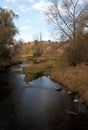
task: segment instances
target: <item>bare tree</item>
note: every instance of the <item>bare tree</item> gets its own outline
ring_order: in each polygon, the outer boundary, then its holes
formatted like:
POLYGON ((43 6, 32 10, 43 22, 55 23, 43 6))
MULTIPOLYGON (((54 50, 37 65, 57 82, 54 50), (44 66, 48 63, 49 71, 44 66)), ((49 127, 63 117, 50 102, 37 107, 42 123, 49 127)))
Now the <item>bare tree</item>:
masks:
POLYGON ((42 32, 39 32, 39 41, 42 41, 42 32))
POLYGON ((78 35, 78 33, 83 33, 84 31, 88 31, 88 2, 83 0, 50 0, 51 4, 50 5, 44 13, 46 17, 46 20, 51 23, 54 27, 54 31, 56 31, 56 33, 58 36, 59 37, 60 35, 66 39, 70 39, 71 40, 75 39, 78 35))
POLYGON ((37 40, 38 41, 42 41, 42 32, 40 32, 33 35, 33 40, 36 41, 37 40))

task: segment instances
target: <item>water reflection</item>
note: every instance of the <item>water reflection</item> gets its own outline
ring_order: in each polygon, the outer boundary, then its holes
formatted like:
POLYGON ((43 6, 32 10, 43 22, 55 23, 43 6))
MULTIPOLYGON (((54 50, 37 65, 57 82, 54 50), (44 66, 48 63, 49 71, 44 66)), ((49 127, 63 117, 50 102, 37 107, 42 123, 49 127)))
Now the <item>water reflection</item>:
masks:
POLYGON ((30 85, 34 87, 38 87, 37 88, 39 87, 43 89, 44 88, 52 88, 56 86, 59 86, 59 84, 49 79, 51 78, 48 76, 43 76, 39 78, 36 80, 31 81, 33 82, 29 82, 29 86, 30 85))
MULTIPOLYGON (((10 68, 5 72, 4 73, 4 82, 7 82, 7 74, 9 78, 8 81, 10 85, 12 91, 10 95, 6 98, 3 98, 0 102, 0 130, 88 130, 88 111, 87 107, 80 103, 76 104, 73 103, 73 97, 70 97, 62 86, 62 91, 59 92, 54 90, 54 87, 59 86, 59 84, 50 80, 50 77, 48 77, 44 76, 32 81, 33 82, 25 82, 24 79, 25 75, 21 74, 22 66, 23 65, 18 65, 10 68), (79 113, 78 115, 71 113, 73 112, 77 112, 79 113)), ((3 74, 1 74, 0 77, 0 84, 3 79, 3 74)))

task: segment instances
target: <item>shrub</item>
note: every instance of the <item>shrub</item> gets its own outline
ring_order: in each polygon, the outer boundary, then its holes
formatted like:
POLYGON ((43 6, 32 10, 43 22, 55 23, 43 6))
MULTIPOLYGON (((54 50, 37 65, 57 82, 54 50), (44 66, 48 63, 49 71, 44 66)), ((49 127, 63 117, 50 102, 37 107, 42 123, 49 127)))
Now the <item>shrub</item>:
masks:
POLYGON ((37 56, 41 56, 43 52, 43 46, 41 41, 39 42, 40 41, 35 41, 35 44, 34 51, 33 55, 37 57, 37 56))
POLYGON ((10 53, 8 49, 6 49, 8 48, 4 46, 6 45, 0 45, 0 59, 1 61, 5 61, 9 59, 10 59, 10 53))
POLYGON ((39 71, 33 72, 33 76, 35 79, 40 77, 44 75, 42 74, 45 73, 41 70, 39 71))
POLYGON ((42 49, 40 48, 36 48, 33 54, 35 56, 41 56, 42 54, 42 49))
POLYGON ((77 44, 73 47, 68 47, 66 51, 66 57, 70 64, 71 65, 75 66, 77 64, 84 62, 88 62, 88 43, 86 42, 80 42, 76 43, 77 44))

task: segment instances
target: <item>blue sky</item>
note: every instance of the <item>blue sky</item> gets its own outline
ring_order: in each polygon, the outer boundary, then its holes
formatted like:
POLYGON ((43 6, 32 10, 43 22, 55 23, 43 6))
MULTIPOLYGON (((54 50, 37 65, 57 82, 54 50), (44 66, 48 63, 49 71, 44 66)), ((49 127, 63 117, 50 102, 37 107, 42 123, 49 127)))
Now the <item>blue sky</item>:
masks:
POLYGON ((47 0, 0 0, 0 7, 13 10, 15 13, 19 15, 19 18, 18 19, 14 21, 16 26, 19 30, 19 35, 16 36, 17 41, 18 39, 22 39, 26 42, 28 41, 32 41, 36 39, 37 35, 41 32, 42 36, 42 40, 47 40, 51 39, 52 41, 52 38, 49 32, 49 27, 47 23, 43 18, 43 14, 42 12, 44 9, 49 3, 49 1, 47 0))
MULTIPOLYGON (((17 27, 19 31, 19 35, 16 36, 16 38, 17 40, 22 39, 26 42, 36 40, 37 37, 41 32, 42 36, 42 40, 54 40, 51 34, 52 29, 50 27, 44 19, 44 15, 43 13, 45 9, 46 11, 47 6, 49 6, 51 4, 49 0, 0 0, 0 7, 13 10, 17 15, 18 13, 19 18, 18 19, 14 21, 16 26, 17 27)), ((59 9, 63 12, 65 11, 62 7, 60 3, 58 5, 59 9)), ((79 0, 80 4, 83 4, 84 0, 79 0)), ((88 3, 88 0, 85 0, 85 2, 87 1, 88 3)))

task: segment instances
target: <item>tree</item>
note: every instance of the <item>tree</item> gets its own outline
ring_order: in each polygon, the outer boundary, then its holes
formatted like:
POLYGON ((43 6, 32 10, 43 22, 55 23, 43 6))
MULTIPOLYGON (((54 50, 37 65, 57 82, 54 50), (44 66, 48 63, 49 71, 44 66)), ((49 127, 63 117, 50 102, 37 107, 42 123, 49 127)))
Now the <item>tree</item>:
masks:
POLYGON ((5 44, 3 45, 7 44, 10 45, 8 44, 13 44, 13 39, 16 34, 17 32, 18 34, 18 31, 13 21, 13 19, 19 17, 11 10, 9 10, 0 8, 0 44, 5 44))
POLYGON ((39 32, 39 41, 42 41, 42 32, 39 32))
POLYGON ((82 35, 75 39, 75 44, 76 42, 75 46, 69 46, 67 49, 65 54, 68 61, 69 61, 70 65, 74 65, 84 62, 84 63, 88 63, 88 32, 87 32, 83 34, 82 35))
POLYGON ((75 65, 80 63, 83 62, 88 62, 88 1, 80 0, 50 0, 51 4, 50 5, 45 12, 45 15, 49 23, 50 22, 54 27, 55 33, 57 36, 57 37, 61 36, 61 38, 69 41, 70 45, 67 49, 65 54, 67 59, 71 65, 75 65))
POLYGON ((43 52, 43 45, 42 36, 42 32, 40 32, 35 35, 34 36, 34 40, 35 46, 33 46, 34 53, 32 54, 35 56, 41 56, 43 52))
POLYGON ((50 0, 51 4, 50 5, 44 13, 48 22, 50 22, 54 27, 54 31, 55 29, 56 35, 57 33, 59 38, 60 35, 66 39, 64 40, 68 39, 71 40, 75 42, 75 38, 77 38, 79 33, 80 36, 83 32, 88 31, 88 2, 83 0, 50 0))
POLYGON ((42 32, 41 32, 34 34, 33 37, 33 41, 42 41, 42 32))
POLYGON ((9 10, 0 8, 0 61, 3 62, 9 61, 10 58, 11 60, 11 52, 10 45, 13 44, 14 44, 14 37, 17 32, 18 34, 18 31, 13 21, 13 19, 19 17, 11 10, 9 10))
POLYGON ((37 56, 41 56, 43 52, 43 42, 41 41, 36 40, 34 41, 35 45, 33 48, 34 52, 33 55, 37 57, 37 56))
POLYGON ((13 56, 15 60, 15 58, 20 58, 18 57, 22 54, 24 41, 21 39, 17 40, 19 41, 14 40, 14 45, 10 48, 9 48, 11 56, 12 58, 13 56))
POLYGON ((0 45, 0 61, 6 61, 10 59, 10 52, 8 50, 4 45, 0 45))

